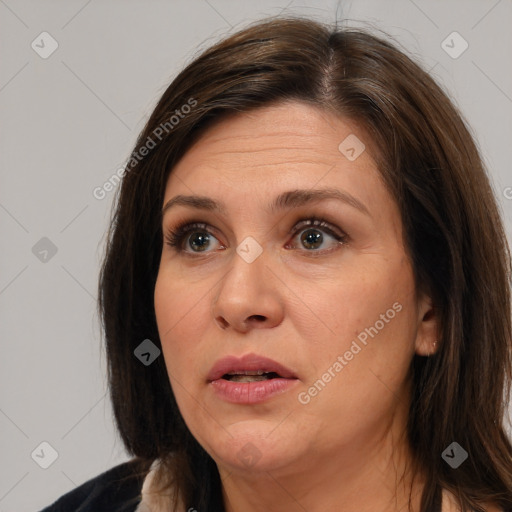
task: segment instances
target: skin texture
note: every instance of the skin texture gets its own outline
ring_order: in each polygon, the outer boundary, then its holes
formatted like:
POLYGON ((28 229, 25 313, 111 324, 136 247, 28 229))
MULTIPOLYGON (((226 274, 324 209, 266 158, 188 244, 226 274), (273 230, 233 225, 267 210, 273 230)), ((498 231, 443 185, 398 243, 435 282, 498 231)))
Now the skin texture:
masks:
MULTIPOLYGON (((316 511, 337 510, 352 512, 406 510, 411 481, 405 466, 412 460, 404 434, 409 404, 408 370, 414 353, 425 355, 434 353, 438 327, 429 297, 417 295, 411 264, 404 247, 399 209, 382 181, 371 153, 372 143, 358 125, 299 102, 287 102, 227 118, 208 130, 187 152, 170 174, 163 204, 179 194, 207 196, 225 203, 224 214, 179 205, 168 210, 163 217, 163 235, 183 221, 207 223, 211 235, 202 252, 189 243, 197 234, 185 234, 182 253, 164 243, 155 292, 155 312, 170 382, 181 412, 192 433, 216 462, 222 478, 227 511, 316 511), (226 355, 240 356, 250 353, 264 355, 290 368, 299 379, 292 389, 261 404, 243 405, 225 402, 216 395, 206 378, 214 363, 226 355), (266 207, 279 194, 288 190, 334 188, 350 194, 367 207, 368 215, 341 201, 330 199, 272 213, 266 207), (375 324, 396 304, 402 308, 377 331, 349 361, 344 355, 361 332, 375 324), (347 235, 342 245, 321 227, 304 226, 289 234, 297 222, 315 215, 325 217, 334 228, 347 235), (340 359, 347 363, 305 404, 297 400, 340 359), (355 134, 367 148, 352 162, 337 147, 349 134, 355 134), (235 250, 248 235, 264 249, 260 256, 248 264, 235 250), (303 239, 309 233, 324 235, 314 248, 303 239)), ((418 510, 421 475, 416 479, 412 491, 413 510, 418 510)))

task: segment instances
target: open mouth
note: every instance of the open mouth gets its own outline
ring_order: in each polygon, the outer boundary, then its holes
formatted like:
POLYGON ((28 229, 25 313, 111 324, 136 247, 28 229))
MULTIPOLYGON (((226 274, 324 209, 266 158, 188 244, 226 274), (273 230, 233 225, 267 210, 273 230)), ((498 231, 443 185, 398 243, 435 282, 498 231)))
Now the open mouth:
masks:
POLYGON ((208 374, 206 380, 215 395, 225 402, 241 405, 252 405, 264 402, 280 395, 299 385, 299 379, 295 372, 282 364, 260 355, 250 353, 242 356, 226 356, 215 363, 208 374))
POLYGON ((281 376, 275 372, 265 372, 261 370, 256 371, 235 371, 224 374, 221 378, 233 382, 255 382, 269 380, 277 378, 281 378, 281 376))

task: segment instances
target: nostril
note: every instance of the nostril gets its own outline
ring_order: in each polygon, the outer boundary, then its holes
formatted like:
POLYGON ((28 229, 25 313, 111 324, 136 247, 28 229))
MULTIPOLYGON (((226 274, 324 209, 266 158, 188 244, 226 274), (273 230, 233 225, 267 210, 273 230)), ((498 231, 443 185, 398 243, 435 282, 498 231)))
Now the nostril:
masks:
POLYGON ((222 317, 218 317, 217 320, 218 324, 220 325, 222 329, 226 329, 228 326, 229 325, 227 321, 222 317))
POLYGON ((267 318, 265 316, 261 315, 253 315, 247 320, 251 320, 253 319, 259 321, 263 321, 267 318))

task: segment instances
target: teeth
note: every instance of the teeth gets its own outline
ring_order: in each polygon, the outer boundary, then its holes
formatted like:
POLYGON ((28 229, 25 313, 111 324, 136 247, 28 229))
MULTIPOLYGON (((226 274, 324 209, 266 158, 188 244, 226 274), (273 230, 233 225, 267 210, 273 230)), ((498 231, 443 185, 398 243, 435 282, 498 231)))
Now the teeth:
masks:
POLYGON ((237 382, 254 382, 273 379, 274 378, 279 378, 278 374, 274 372, 266 372, 262 370, 256 371, 235 371, 225 374, 224 378, 227 380, 237 382))
POLYGON ((261 375, 263 374, 229 374, 230 376, 229 380, 231 381, 238 382, 254 382, 267 380, 271 379, 269 374, 261 375))
POLYGON ((256 371, 237 371, 229 372, 228 375, 262 375, 267 372, 264 372, 263 370, 260 370, 256 371))

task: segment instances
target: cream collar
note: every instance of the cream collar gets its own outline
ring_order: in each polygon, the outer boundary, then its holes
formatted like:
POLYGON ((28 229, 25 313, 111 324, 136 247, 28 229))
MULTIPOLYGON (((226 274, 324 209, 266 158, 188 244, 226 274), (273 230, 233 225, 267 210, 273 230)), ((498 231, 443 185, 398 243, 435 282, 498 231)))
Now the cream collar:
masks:
MULTIPOLYGON (((149 471, 144 480, 141 492, 142 499, 135 512, 168 512, 172 510, 173 500, 171 493, 160 493, 156 491, 154 481, 155 475, 160 465, 160 460, 156 459, 152 464, 149 471)), ((185 512, 185 508, 181 502, 177 510, 179 512, 185 512)))

